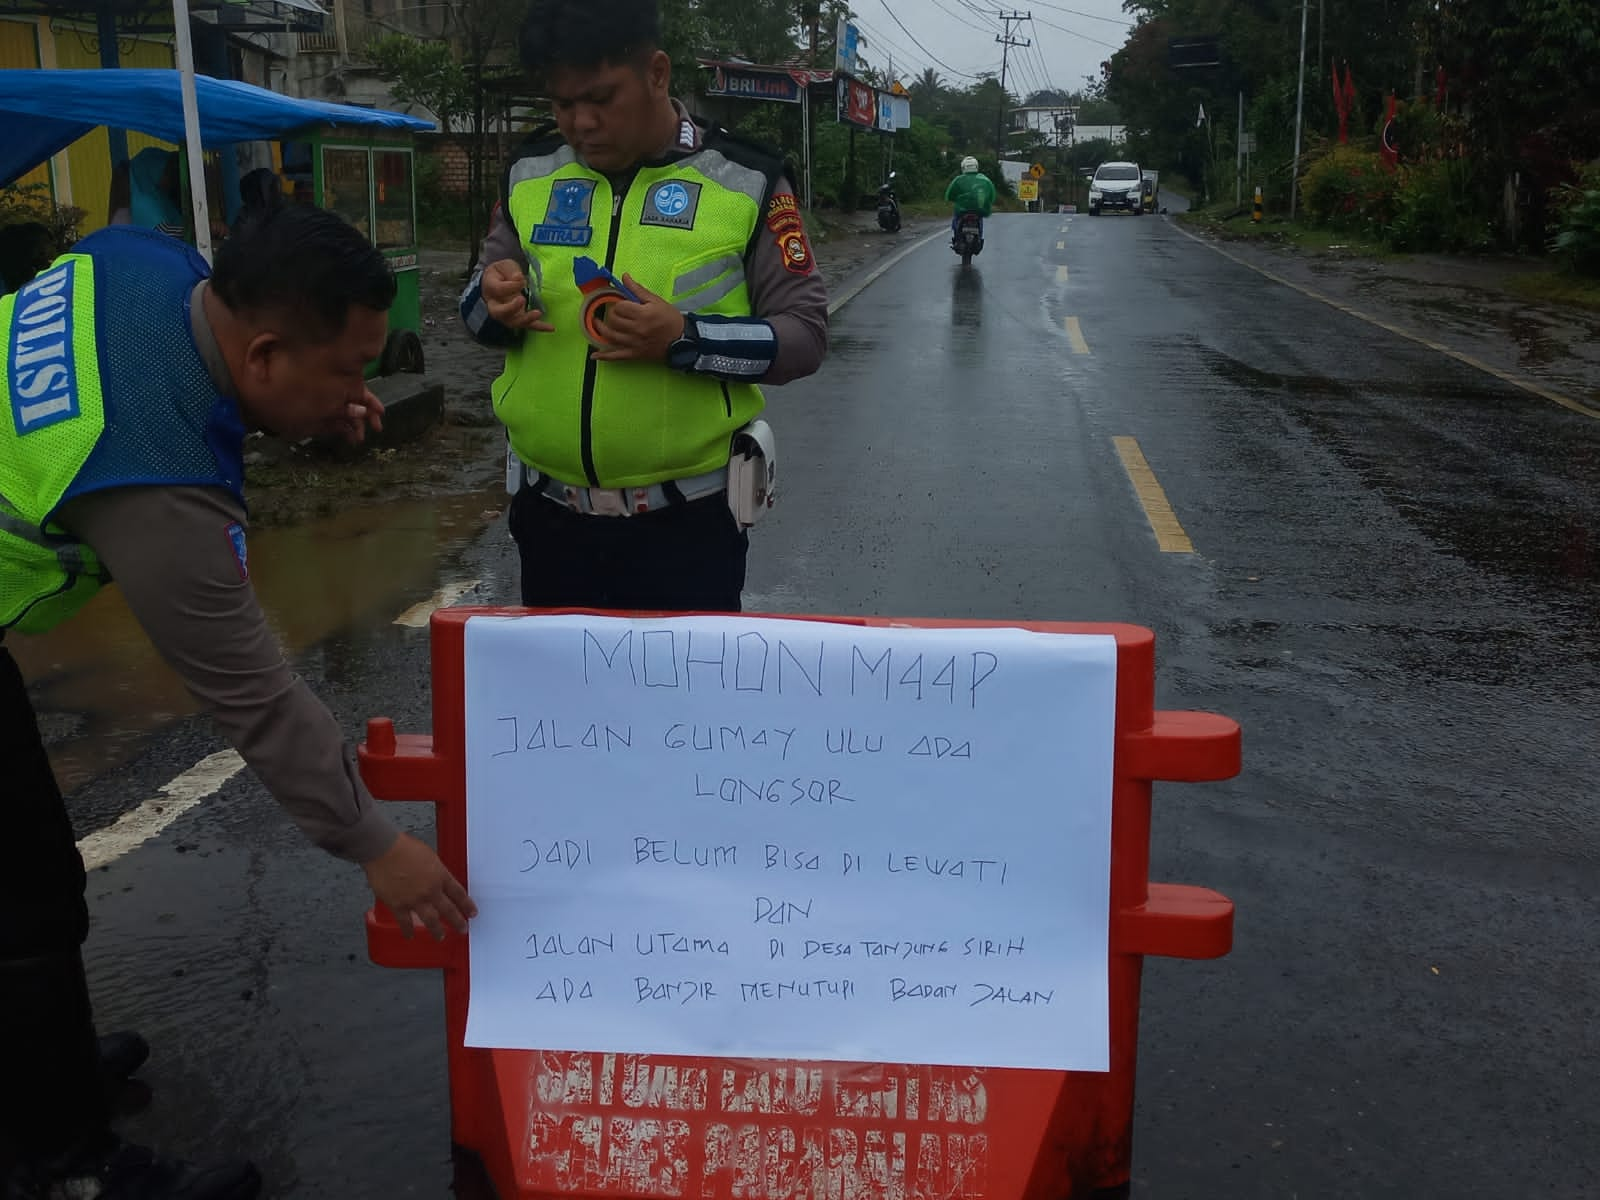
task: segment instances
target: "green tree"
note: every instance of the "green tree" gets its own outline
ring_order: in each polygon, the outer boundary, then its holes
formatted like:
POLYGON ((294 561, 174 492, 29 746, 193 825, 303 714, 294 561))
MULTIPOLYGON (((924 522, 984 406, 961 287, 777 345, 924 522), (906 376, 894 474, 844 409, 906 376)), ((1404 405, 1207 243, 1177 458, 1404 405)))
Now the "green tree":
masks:
POLYGON ((470 122, 468 129, 468 208, 469 272, 477 263, 478 251, 498 189, 492 181, 498 177, 500 161, 508 149, 490 131, 490 90, 496 81, 518 75, 520 69, 515 59, 517 36, 526 8, 525 0, 458 0, 449 7, 450 25, 447 35, 459 48, 467 84, 470 122))
POLYGON ((918 105, 928 105, 936 109, 945 91, 944 84, 937 70, 931 66, 926 68, 907 86, 918 105))
POLYGON ((390 88, 392 94, 399 103, 421 105, 435 116, 442 131, 451 132, 466 117, 471 105, 471 93, 466 72, 458 61, 452 47, 446 42, 425 41, 403 34, 393 33, 375 39, 366 46, 364 56, 390 88))

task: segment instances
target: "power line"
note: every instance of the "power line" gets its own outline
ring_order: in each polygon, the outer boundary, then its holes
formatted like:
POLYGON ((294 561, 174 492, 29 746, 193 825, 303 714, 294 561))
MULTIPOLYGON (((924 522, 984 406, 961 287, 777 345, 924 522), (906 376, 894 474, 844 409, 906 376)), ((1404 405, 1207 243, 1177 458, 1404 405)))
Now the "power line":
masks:
POLYGON ((852 18, 853 22, 867 35, 867 43, 869 47, 881 46, 887 50, 891 55, 912 66, 927 66, 928 64, 917 56, 864 22, 858 18, 852 18))
POLYGON ((955 0, 960 6, 989 24, 986 31, 993 32, 996 27, 993 13, 989 10, 982 8, 971 0, 955 0))
POLYGON ((933 55, 921 44, 887 4, 887 0, 879 0, 880 4, 903 33, 933 62, 952 74, 969 79, 975 79, 978 77, 968 73, 957 70, 933 55))
POLYGON ((1028 96, 1039 89, 1037 84, 1032 78, 1031 68, 1024 57, 1020 55, 1012 65, 1012 74, 1019 88, 1017 95, 1019 100, 1025 103, 1028 96))
MULTIPOLYGON (((994 32, 994 26, 981 26, 973 23, 955 11, 947 7, 939 0, 932 0, 933 4, 951 18, 966 27, 979 32, 988 33, 994 32)), ((971 6, 965 6, 970 10, 971 6)))
POLYGON ((1117 51, 1123 47, 1103 41, 1038 17, 1034 22, 1078 38, 1117 51))
POLYGON ((1065 7, 1054 3, 1049 3, 1044 0, 1037 0, 1040 6, 1082 17, 1119 25, 1125 28, 1130 28, 1135 22, 1124 19, 1106 17, 1065 7))
POLYGON ((1037 41, 1033 49, 1033 53, 1045 80, 1047 87, 1053 91, 1057 90, 1051 77, 1048 64, 1037 41))

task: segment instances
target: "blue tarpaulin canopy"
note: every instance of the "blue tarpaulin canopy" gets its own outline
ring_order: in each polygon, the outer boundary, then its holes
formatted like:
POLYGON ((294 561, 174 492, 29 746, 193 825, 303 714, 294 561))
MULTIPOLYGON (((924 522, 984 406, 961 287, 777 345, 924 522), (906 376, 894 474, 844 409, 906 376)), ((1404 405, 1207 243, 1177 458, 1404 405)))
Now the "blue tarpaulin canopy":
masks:
MULTIPOLYGON (((66 70, 60 69, 0 69, 0 120, 6 132, 0 140, 0 186, 7 185, 100 125, 133 130, 180 145, 186 140, 178 70, 145 69, 66 70)), ((432 122, 392 112, 288 97, 246 83, 196 76, 201 143, 208 148, 249 141, 280 138, 311 126, 421 131, 434 129, 432 122)))

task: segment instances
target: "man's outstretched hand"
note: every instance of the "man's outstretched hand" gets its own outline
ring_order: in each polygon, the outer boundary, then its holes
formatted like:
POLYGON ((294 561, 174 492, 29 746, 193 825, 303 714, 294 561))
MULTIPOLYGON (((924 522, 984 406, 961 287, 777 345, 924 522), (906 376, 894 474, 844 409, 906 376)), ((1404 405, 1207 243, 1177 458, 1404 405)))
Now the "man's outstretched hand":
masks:
POLYGON ((383 856, 363 865, 369 884, 376 898, 396 913, 403 936, 410 937, 415 928, 425 928, 438 940, 444 939, 446 925, 463 934, 467 933, 467 921, 478 914, 477 906, 431 848, 412 836, 403 833, 383 856))

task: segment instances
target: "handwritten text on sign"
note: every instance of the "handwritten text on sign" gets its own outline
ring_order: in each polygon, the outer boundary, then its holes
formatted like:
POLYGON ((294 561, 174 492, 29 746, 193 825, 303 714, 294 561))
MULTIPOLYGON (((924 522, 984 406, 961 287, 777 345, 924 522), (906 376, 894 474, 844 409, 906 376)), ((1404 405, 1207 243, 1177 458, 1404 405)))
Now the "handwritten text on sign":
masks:
POLYGON ((469 880, 481 910, 470 935, 472 995, 466 1042, 478 1046, 1106 1070, 1109 853, 1116 655, 1114 638, 995 630, 923 630, 730 617, 647 620, 575 617, 473 618, 466 628, 466 724, 469 880))

